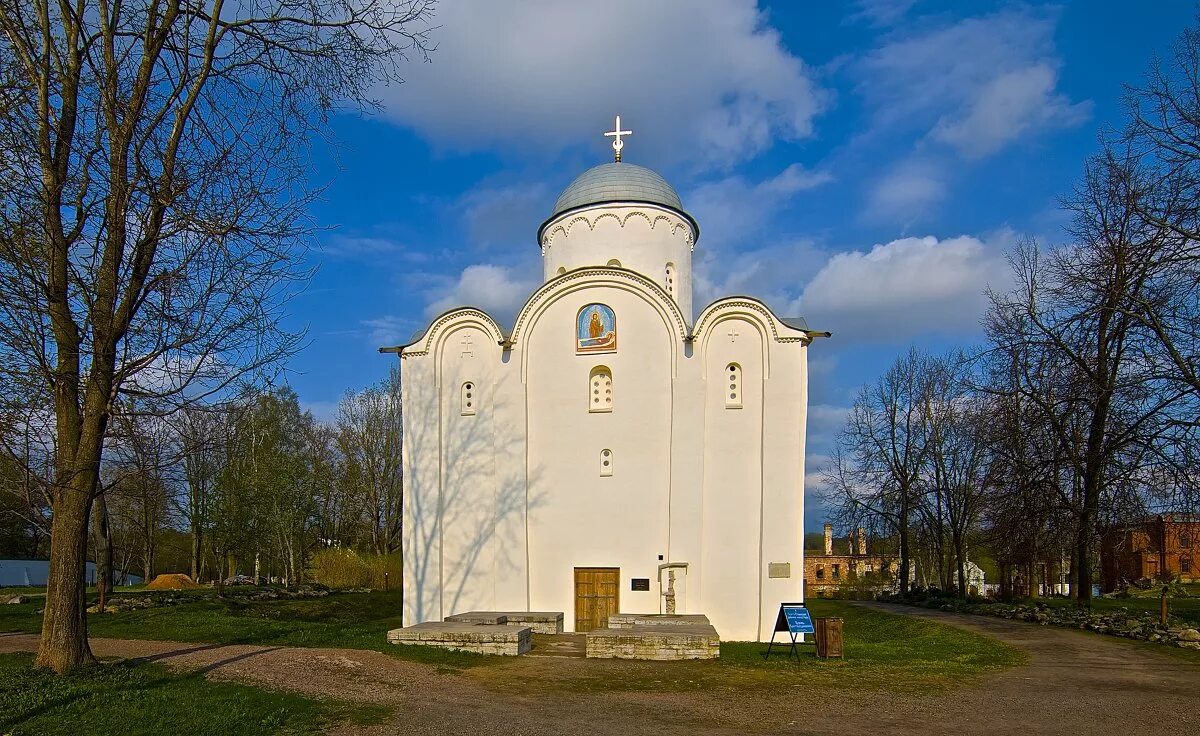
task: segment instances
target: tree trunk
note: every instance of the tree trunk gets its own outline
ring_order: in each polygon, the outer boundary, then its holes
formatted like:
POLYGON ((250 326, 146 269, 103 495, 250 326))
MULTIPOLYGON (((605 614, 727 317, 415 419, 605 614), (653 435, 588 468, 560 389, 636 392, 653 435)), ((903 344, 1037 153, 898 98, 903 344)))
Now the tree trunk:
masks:
POLYGON ((968 598, 969 594, 965 572, 964 545, 960 537, 954 541, 957 570, 958 588, 958 597, 962 599, 968 598))
POLYGON ((96 565, 97 569, 96 584, 99 599, 98 603, 100 612, 104 612, 109 594, 112 590, 114 582, 113 546, 109 521, 109 517, 105 495, 101 493, 93 504, 93 515, 94 533, 96 545, 96 565))
POLYGON ((84 604, 88 531, 88 520, 91 504, 89 491, 73 488, 62 491, 54 509, 51 530, 50 560, 46 594, 46 602, 38 651, 35 666, 52 669, 61 674, 93 658, 87 642, 87 625, 84 604))
POLYGON ((223 550, 218 547, 213 547, 214 565, 216 569, 215 584, 216 594, 219 599, 224 597, 225 558, 223 550))
POLYGON ((1077 533, 1075 555, 1078 569, 1075 577, 1078 582, 1078 587, 1076 599, 1077 606, 1084 608, 1090 608, 1092 595, 1091 554, 1091 537, 1090 530, 1093 524, 1094 510, 1085 508, 1077 533))
POLYGON ((908 518, 907 508, 903 508, 899 520, 900 566, 900 576, 899 580, 900 594, 905 596, 909 591, 909 541, 908 518))
POLYGON ((191 524, 191 576, 194 581, 200 582, 202 575, 202 557, 203 553, 202 542, 202 530, 198 522, 193 520, 191 524))

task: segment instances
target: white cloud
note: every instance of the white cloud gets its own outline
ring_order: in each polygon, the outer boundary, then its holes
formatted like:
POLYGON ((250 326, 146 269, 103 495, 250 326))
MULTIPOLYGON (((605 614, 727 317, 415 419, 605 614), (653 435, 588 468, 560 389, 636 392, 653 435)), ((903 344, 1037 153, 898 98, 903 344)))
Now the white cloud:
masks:
POLYGON ((770 234, 764 236, 778 211, 797 195, 832 181, 832 175, 824 171, 811 171, 798 164, 792 164, 776 175, 755 183, 737 175, 701 185, 687 194, 685 204, 701 225, 701 241, 697 249, 694 267, 694 293, 698 307, 720 297, 739 293, 750 294, 777 304, 791 299, 787 292, 803 281, 824 258, 810 241, 802 239, 775 240, 770 234))
POLYGON ((756 236, 777 209, 796 194, 832 181, 832 175, 822 171, 810 171, 798 164, 792 164, 775 176, 758 182, 752 182, 741 176, 733 176, 703 184, 686 193, 684 200, 685 206, 701 225, 701 235, 706 250, 718 250, 756 236))
POLYGON ((617 112, 635 134, 625 152, 631 161, 669 155, 701 165, 725 166, 762 150, 778 139, 796 139, 810 135, 814 116, 821 111, 825 99, 802 60, 788 51, 753 0, 710 0, 699 4, 685 0, 613 0, 603 3, 554 1, 499 3, 488 0, 463 1, 439 5, 435 37, 438 47, 431 63, 405 67, 406 84, 379 90, 389 116, 443 146, 472 150, 502 145, 509 149, 551 151, 591 141, 599 153, 608 143, 599 134, 617 112))
POLYGON ((874 246, 869 252, 854 251, 835 254, 807 285, 799 302, 807 318, 843 339, 878 339, 900 341, 921 333, 971 333, 977 330, 986 305, 984 290, 989 284, 1003 288, 1009 277, 1003 251, 1012 241, 1013 235, 1006 230, 987 242, 967 235, 941 240, 935 237, 905 238, 874 246))
POLYGON ((858 89, 875 111, 876 127, 924 130, 931 138, 949 144, 965 156, 978 157, 994 153, 1023 134, 1039 130, 1077 125, 1090 115, 1090 102, 1074 102, 1057 90, 1057 70, 1060 64, 1054 49, 1053 36, 1057 18, 1055 12, 1019 8, 934 26, 916 24, 917 31, 893 35, 888 43, 867 55, 857 66, 858 89))
POLYGON ((512 269, 494 265, 479 264, 466 267, 455 282, 451 283, 448 288, 435 290, 433 300, 426 309, 427 316, 431 317, 449 309, 460 306, 473 306, 483 309, 507 326, 511 325, 516 312, 538 283, 531 278, 523 278, 514 274, 512 269))
POLYGON ((1057 71, 1046 64, 1035 65, 1002 74, 978 89, 964 114, 954 117, 944 117, 933 131, 933 137, 954 146, 965 158, 978 158, 992 154, 1030 128, 1060 126, 1073 126, 1084 122, 1090 114, 1090 102, 1072 103, 1066 96, 1056 93, 1057 71))
POLYGON ((415 324, 411 320, 392 315, 385 315, 380 317, 362 321, 361 325, 365 328, 369 343, 375 347, 393 346, 407 342, 416 330, 415 324))
POLYGON ((874 26, 885 26, 894 24, 905 16, 916 4, 916 0, 859 0, 855 4, 858 9, 846 19, 850 21, 865 21, 874 26))
POLYGON ((909 160, 896 166, 871 188, 865 213, 867 219, 903 222, 908 226, 925 214, 944 197, 945 191, 941 170, 927 161, 909 160))
POLYGON ((829 440, 843 428, 851 408, 847 406, 837 406, 825 404, 810 404, 807 418, 808 426, 808 433, 829 440))
POLYGON ((498 244, 523 246, 532 252, 537 250, 536 228, 545 217, 549 215, 554 196, 544 181, 500 186, 480 186, 468 191, 458 199, 457 205, 461 212, 464 224, 473 247, 480 248, 498 244))
POLYGON ((403 247, 396 241, 387 237, 358 236, 336 233, 327 237, 321 245, 321 252, 328 256, 342 258, 373 258, 381 256, 389 256, 400 251, 403 247))

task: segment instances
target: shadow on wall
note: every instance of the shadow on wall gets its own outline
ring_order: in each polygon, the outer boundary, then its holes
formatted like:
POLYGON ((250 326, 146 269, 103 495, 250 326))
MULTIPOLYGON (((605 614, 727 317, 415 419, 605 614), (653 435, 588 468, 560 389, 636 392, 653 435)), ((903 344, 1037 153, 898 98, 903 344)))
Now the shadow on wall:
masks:
MULTIPOLYGON (((458 386, 447 390, 447 415, 440 419, 444 427, 442 454, 443 482, 439 499, 437 468, 426 466, 426 477, 415 478, 408 488, 418 488, 419 492, 406 494, 408 530, 405 553, 405 575, 413 575, 413 620, 404 620, 406 626, 437 617, 439 570, 445 587, 442 595, 448 614, 461 610, 460 600, 469 595, 472 581, 493 585, 493 581, 526 574, 525 525, 529 513, 546 503, 545 493, 527 494, 543 470, 523 467, 526 457, 522 440, 509 427, 499 426, 495 417, 506 408, 494 384, 477 386, 493 395, 480 406, 484 411, 468 416, 458 415, 458 386), (502 544, 496 530, 506 524, 515 524, 520 534, 519 545, 502 544), (515 455, 521 459, 510 472, 497 465, 497 459, 515 455), (446 541, 452 539, 457 560, 445 556, 446 541), (487 554, 489 544, 494 544, 495 567, 487 554), (489 485, 492 491, 490 508, 486 502, 489 485)), ((407 450, 412 458, 426 458, 438 452, 438 427, 426 423, 416 432, 406 427, 407 450)), ((439 395, 425 390, 416 402, 411 394, 405 408, 406 416, 439 416, 439 395)))

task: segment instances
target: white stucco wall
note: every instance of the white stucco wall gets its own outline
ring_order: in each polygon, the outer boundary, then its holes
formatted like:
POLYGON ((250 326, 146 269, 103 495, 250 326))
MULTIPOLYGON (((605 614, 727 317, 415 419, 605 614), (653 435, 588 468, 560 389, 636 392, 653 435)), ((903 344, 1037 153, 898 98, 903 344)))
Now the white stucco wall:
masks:
POLYGON ((405 433, 405 624, 411 624, 469 610, 562 610, 568 630, 574 629, 574 567, 620 567, 620 611, 630 613, 663 611, 661 564, 677 562, 677 611, 707 614, 723 639, 769 639, 779 602, 802 600, 804 456, 808 334, 784 325, 761 302, 735 297, 709 305, 692 323, 683 304, 669 298, 658 274, 640 273, 624 265, 660 262, 666 252, 680 260, 690 310, 690 243, 674 242, 669 230, 602 219, 546 249, 548 281, 532 295, 508 333, 478 309, 461 309, 442 316, 417 341, 401 350, 405 433), (602 354, 576 354, 576 314, 589 303, 604 303, 616 312, 617 350, 602 354), (589 412, 589 374, 601 364, 612 372, 614 403, 610 413, 589 412), (728 364, 740 365, 739 408, 727 408, 728 364), (473 414, 462 414, 462 384, 468 380, 478 389, 473 414), (789 578, 768 577, 769 563, 791 563, 789 578), (613 475, 601 476, 600 453, 612 451, 613 475), (610 254, 622 260, 622 268, 590 267, 610 254), (650 591, 631 591, 631 578, 650 578, 650 591))
POLYGON ((670 209, 649 204, 608 204, 570 211, 548 222, 544 228, 541 242, 545 280, 549 281, 561 274, 582 267, 601 267, 610 265, 610 261, 618 261, 621 267, 639 272, 666 290, 666 268, 670 263, 674 274, 673 295, 683 315, 690 321, 692 317, 692 252, 696 235, 691 223, 670 209))

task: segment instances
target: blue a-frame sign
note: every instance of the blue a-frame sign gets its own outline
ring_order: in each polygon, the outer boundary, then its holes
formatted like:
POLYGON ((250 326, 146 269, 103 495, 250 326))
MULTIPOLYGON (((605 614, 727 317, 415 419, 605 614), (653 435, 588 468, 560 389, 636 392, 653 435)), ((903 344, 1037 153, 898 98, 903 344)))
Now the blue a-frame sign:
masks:
POLYGON ((795 655, 798 661, 799 657, 796 647, 798 635, 816 632, 810 613, 803 603, 781 603, 772 635, 767 651, 764 655, 764 659, 769 658, 774 642, 776 633, 784 632, 789 635, 791 644, 788 656, 795 655))

